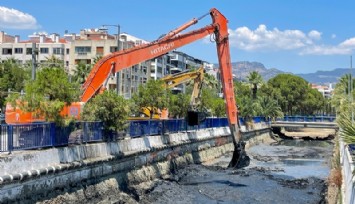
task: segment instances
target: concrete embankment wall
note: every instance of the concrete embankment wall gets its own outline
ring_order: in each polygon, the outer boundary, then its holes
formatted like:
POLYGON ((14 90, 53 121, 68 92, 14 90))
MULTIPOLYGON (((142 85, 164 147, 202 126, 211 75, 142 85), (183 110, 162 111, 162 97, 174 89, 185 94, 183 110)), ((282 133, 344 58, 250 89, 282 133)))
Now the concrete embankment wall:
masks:
MULTIPOLYGON (((120 192, 129 190, 129 185, 138 185, 156 178, 168 176, 176 169, 188 164, 204 162, 221 156, 234 150, 229 128, 215 128, 189 132, 179 133, 161 136, 151 136, 124 140, 108 143, 85 144, 73 146, 32 151, 17 152, 12 155, 0 155, 0 203, 5 202, 31 203, 44 201, 50 199, 59 202, 81 202, 89 201, 94 202, 109 198, 113 200, 119 200, 120 192)), ((267 124, 260 124, 257 130, 244 132, 243 136, 248 140, 247 147, 270 137, 270 131, 267 124)))
POLYGON ((350 153, 348 149, 348 146, 340 139, 339 145, 340 147, 340 161, 342 168, 343 181, 342 190, 342 194, 343 194, 342 198, 342 202, 345 203, 350 204, 354 204, 355 202, 355 179, 354 174, 355 170, 355 166, 352 155, 350 153))

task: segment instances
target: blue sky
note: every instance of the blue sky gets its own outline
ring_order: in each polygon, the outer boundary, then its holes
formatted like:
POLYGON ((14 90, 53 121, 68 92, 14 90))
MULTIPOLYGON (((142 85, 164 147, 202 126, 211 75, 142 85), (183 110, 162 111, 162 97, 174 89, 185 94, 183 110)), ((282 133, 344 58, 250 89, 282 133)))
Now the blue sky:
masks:
MULTIPOLYGON (((37 32, 56 33, 63 35, 66 29, 70 33, 79 33, 81 29, 90 28, 98 28, 104 24, 120 24, 122 31, 145 40, 151 41, 195 17, 200 17, 214 7, 221 11, 229 20, 231 56, 233 62, 240 61, 255 61, 263 63, 267 68, 277 68, 283 71, 295 73, 308 73, 320 70, 331 70, 335 68, 350 68, 350 57, 353 53, 355 48, 355 1, 349 0, 232 0, 183 0, 175 1, 153 0, 137 0, 123 1, 111 0, 89 1, 72 0, 52 1, 37 0, 33 1, 23 0, 2 0, 0 6, 0 29, 11 35, 20 35, 22 39, 27 39, 27 35, 37 32)), ((213 63, 217 62, 215 45, 204 39, 178 49, 197 58, 213 63)), ((192 28, 196 29, 212 23, 208 16, 192 28)), ((116 34, 116 28, 110 28, 109 33, 116 34)))

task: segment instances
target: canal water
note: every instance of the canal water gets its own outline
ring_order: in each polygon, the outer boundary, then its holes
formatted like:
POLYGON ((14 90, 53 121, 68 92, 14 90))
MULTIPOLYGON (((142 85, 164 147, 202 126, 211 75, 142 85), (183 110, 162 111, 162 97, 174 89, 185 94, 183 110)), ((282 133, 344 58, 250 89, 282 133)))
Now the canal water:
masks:
POLYGON ((232 155, 226 155, 213 161, 198 165, 190 165, 185 168, 177 170, 169 179, 156 181, 154 187, 149 191, 144 194, 139 196, 139 203, 201 203, 205 204, 212 203, 258 203, 263 204, 270 203, 285 203, 289 204, 294 203, 323 203, 326 186, 325 182, 330 171, 330 159, 332 154, 333 144, 328 141, 315 141, 285 140, 278 143, 264 144, 257 145, 247 150, 248 154, 251 158, 251 162, 250 166, 239 170, 226 168, 232 155))

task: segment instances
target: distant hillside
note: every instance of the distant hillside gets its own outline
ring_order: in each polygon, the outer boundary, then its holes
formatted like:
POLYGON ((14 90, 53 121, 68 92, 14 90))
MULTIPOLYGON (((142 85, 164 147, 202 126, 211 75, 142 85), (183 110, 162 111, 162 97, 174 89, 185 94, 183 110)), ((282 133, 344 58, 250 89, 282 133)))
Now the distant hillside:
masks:
MULTIPOLYGON (((233 71, 232 71, 234 75, 238 80, 245 81, 250 72, 254 71, 258 71, 265 81, 266 81, 275 76, 282 73, 287 73, 282 71, 275 68, 271 68, 269 69, 265 67, 262 63, 258 62, 241 61, 239 62, 232 62, 233 71)), ((350 69, 339 68, 329 71, 318 71, 314 73, 302 74, 295 74, 303 78, 310 83, 321 84, 337 83, 340 77, 350 72, 350 69)), ((218 63, 214 65, 218 68, 218 63)), ((355 74, 355 69, 354 72, 355 74)))
MULTIPOLYGON (((250 72, 255 71, 259 72, 259 73, 263 78, 266 81, 275 76, 281 73, 285 73, 275 68, 267 69, 262 63, 258 62, 240 61, 242 62, 232 62, 233 71, 232 72, 233 74, 238 80, 245 81, 250 72)), ((218 63, 214 66, 218 67, 218 63)))
POLYGON ((296 74, 299 76, 303 78, 309 82, 314 83, 320 84, 333 83, 337 83, 341 76, 342 76, 349 73, 350 71, 350 69, 340 68, 335 69, 330 71, 318 71, 314 73, 304 74, 296 74))
POLYGON ((255 71, 259 72, 259 73, 263 78, 266 81, 275 76, 281 73, 285 73, 275 68, 269 69, 265 68, 265 66, 261 63, 257 62, 253 62, 243 61, 241 62, 236 62, 232 63, 233 69, 233 74, 240 80, 246 80, 246 78, 249 74, 250 72, 255 71))

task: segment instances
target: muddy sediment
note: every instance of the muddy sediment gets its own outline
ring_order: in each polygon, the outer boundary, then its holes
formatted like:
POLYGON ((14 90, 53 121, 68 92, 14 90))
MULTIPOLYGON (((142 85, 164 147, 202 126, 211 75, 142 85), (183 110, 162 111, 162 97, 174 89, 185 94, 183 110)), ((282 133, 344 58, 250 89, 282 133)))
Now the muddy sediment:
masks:
MULTIPOLYGON (((258 144, 247 149, 247 153, 251 158, 250 166, 240 169, 231 169, 227 167, 232 155, 231 153, 201 164, 194 164, 187 162, 183 165, 179 165, 180 161, 167 162, 150 167, 144 167, 136 172, 127 174, 138 178, 132 179, 121 177, 103 178, 95 184, 83 184, 82 188, 62 195, 42 203, 69 203, 73 200, 77 203, 192 203, 299 203, 326 203, 325 196, 327 189, 327 178, 330 172, 330 166, 333 147, 332 140, 320 140, 274 140, 270 139, 264 143, 258 144), (157 176, 151 179, 143 179, 144 175, 148 177, 152 172, 161 169, 163 164, 169 166, 169 172, 157 176), (137 182, 141 180, 145 182, 137 182)), ((184 155, 179 160, 184 160, 184 155)))
POLYGON ((169 180, 160 180, 158 185, 147 194, 140 196, 139 203, 325 203, 325 195, 327 187, 326 182, 330 170, 329 161, 332 151, 332 143, 323 141, 305 141, 301 142, 289 141, 284 143, 270 144, 260 144, 249 149, 248 152, 252 159, 250 167, 236 170, 226 168, 231 155, 225 156, 216 160, 212 163, 199 165, 190 165, 185 168, 181 169, 169 180))

